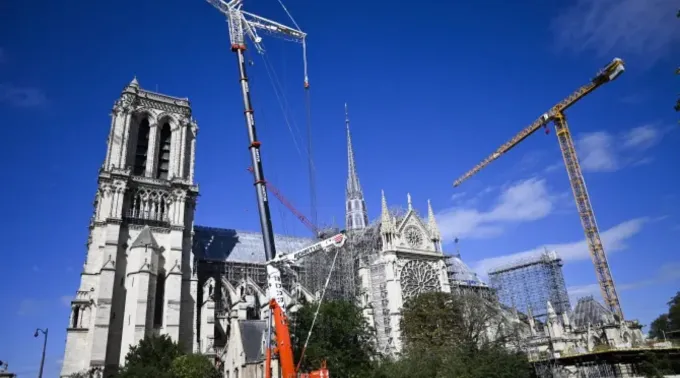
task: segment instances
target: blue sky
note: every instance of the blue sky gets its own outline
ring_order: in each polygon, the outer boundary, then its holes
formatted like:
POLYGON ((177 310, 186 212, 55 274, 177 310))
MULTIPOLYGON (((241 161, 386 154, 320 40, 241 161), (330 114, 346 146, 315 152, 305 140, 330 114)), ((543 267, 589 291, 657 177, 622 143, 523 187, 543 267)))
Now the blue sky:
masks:
MULTIPOLYGON (((449 252, 453 252, 452 238, 459 237, 462 257, 480 273, 519 254, 549 246, 564 256, 566 280, 573 296, 598 292, 555 136, 539 132, 459 188, 452 188, 452 181, 596 73, 615 56, 625 59, 628 71, 571 108, 567 116, 577 144, 592 201, 626 316, 650 323, 680 286, 680 199, 678 195, 678 114, 672 110, 680 82, 672 73, 680 60, 680 21, 675 19, 676 3, 665 0, 573 0, 554 6, 540 0, 460 2, 426 1, 406 7, 390 2, 288 0, 285 4, 309 36, 308 45, 319 220, 342 223, 346 172, 343 102, 349 103, 357 164, 371 219, 379 215, 380 190, 384 188, 390 205, 404 205, 409 191, 417 208, 425 212, 427 198, 432 200, 449 252)), ((0 356, 16 373, 35 374, 42 344, 31 336, 36 326, 51 329, 45 377, 57 376, 63 352, 69 301, 77 290, 99 167, 104 157, 110 110, 123 87, 136 75, 143 88, 190 98, 199 127, 196 174, 201 190, 196 224, 254 230, 259 228, 251 180, 236 68, 223 17, 203 0, 122 0, 114 2, 1 2, 0 9, 0 121, 5 140, 0 156, 5 161, 2 212, 3 262, 1 266, 3 309, 0 313, 0 356)), ((252 50, 251 83, 267 177, 303 212, 309 215, 301 46, 265 37, 265 45, 283 97, 279 103, 261 57, 252 50)), ((284 234, 308 235, 298 219, 272 199, 275 232, 284 234)), ((276 0, 249 0, 247 10, 290 24, 276 0)))

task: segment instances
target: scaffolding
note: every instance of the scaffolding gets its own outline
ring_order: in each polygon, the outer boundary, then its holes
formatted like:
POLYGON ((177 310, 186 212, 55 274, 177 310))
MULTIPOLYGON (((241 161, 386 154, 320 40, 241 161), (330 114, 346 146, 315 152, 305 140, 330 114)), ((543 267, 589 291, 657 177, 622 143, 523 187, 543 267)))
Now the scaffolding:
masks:
POLYGON ((307 289, 314 293, 320 293, 326 283, 326 279, 330 276, 329 284, 326 290, 326 299, 333 300, 340 300, 355 301, 362 296, 360 278, 358 274, 362 261, 374 260, 368 256, 377 256, 375 243, 376 237, 379 239, 378 227, 369 227, 365 229, 347 231, 346 235, 348 239, 343 247, 339 250, 332 250, 328 252, 320 252, 301 259, 299 266, 303 273, 300 278, 300 283, 307 289), (338 253, 334 267, 333 262, 336 252, 338 253))
POLYGON ((523 311, 531 310, 534 316, 540 320, 545 320, 547 313, 547 304, 549 300, 557 314, 569 313, 571 308, 562 270, 563 263, 555 251, 546 251, 538 256, 517 261, 489 272, 489 279, 491 287, 495 290, 500 302, 509 307, 513 307, 523 311))

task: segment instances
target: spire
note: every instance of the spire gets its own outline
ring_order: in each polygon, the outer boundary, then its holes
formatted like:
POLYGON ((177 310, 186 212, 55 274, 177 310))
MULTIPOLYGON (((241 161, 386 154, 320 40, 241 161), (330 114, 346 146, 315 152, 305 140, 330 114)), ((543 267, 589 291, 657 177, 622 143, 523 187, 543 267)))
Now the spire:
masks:
POLYGON ((407 193, 407 201, 408 209, 409 211, 413 210, 412 203, 412 201, 410 193, 407 193))
POLYGON ((384 190, 381 190, 381 232, 393 232, 394 228, 392 223, 392 219, 389 212, 385 195, 384 190))
POLYGON ((132 80, 129 84, 129 86, 138 88, 139 86, 138 80, 137 79, 135 75, 132 80))
POLYGON ((356 168, 349 124, 349 120, 347 104, 345 102, 345 119, 347 139, 348 174, 346 192, 346 230, 365 228, 368 224, 368 217, 365 203, 356 168))
POLYGON ((431 233, 432 238, 435 240, 440 240, 441 236, 431 204, 430 200, 428 199, 427 203, 428 207, 428 226, 431 233))
POLYGON ((548 318, 552 320, 553 319, 557 318, 556 312, 555 311, 550 301, 547 301, 547 312, 548 318))

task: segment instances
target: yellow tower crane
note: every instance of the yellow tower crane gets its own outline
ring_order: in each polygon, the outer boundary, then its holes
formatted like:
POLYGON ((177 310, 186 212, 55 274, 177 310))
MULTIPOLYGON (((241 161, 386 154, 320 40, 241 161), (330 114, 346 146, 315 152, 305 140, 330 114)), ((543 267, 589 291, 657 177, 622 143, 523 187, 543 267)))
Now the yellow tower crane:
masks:
POLYGON ((624 63, 621 59, 615 58, 612 62, 605 66, 592 80, 555 105, 530 125, 524 129, 481 162, 454 182, 454 187, 456 187, 518 144, 530 135, 542 127, 547 128, 548 123, 553 122, 575 200, 590 252, 603 298, 605 302, 614 314, 623 320, 623 314, 597 226, 578 159, 576 153, 573 140, 567 124, 564 112, 572 105, 602 85, 614 80, 625 70, 624 63))

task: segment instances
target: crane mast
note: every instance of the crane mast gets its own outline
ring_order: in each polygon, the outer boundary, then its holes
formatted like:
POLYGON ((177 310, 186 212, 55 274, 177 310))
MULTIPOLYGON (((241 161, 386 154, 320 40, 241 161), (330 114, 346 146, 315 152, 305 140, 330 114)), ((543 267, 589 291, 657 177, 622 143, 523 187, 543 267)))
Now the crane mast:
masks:
POLYGON ((525 128, 470 170, 458 178, 454 183, 455 188, 517 145, 538 130, 552 122, 554 126, 574 197, 581 221, 603 299, 612 312, 623 320, 623 315, 619 300, 595 219, 594 214, 569 128, 568 128, 564 112, 575 103, 602 85, 616 79, 625 69, 624 63, 620 58, 615 58, 598 73, 589 83, 579 88, 567 97, 553 106, 549 111, 543 114, 531 124, 525 128))
MULTIPOLYGON (((249 149, 251 157, 253 175, 264 247, 265 257, 268 262, 277 256, 275 244, 266 184, 260 152, 261 143, 257 137, 254 115, 246 69, 246 62, 244 53, 246 49, 245 38, 248 37, 258 52, 262 54, 265 50, 257 31, 261 31, 288 40, 301 43, 303 49, 304 85, 309 88, 307 70, 305 33, 299 30, 242 10, 242 0, 205 0, 226 16, 228 24, 231 49, 236 54, 239 72, 239 77, 244 107, 244 115, 249 141, 249 149)), ((267 264, 268 290, 271 298, 270 303, 270 316, 268 324, 266 347, 267 358, 265 368, 267 377, 271 377, 271 370, 270 359, 272 351, 272 317, 276 315, 284 325, 276 328, 284 328, 288 333, 285 316, 277 316, 282 312, 284 307, 277 309, 279 303, 283 303, 281 279, 279 270, 272 264, 267 264)), ((286 378, 292 378, 295 373, 290 344, 280 357, 289 360, 285 365, 288 370, 286 378), (292 365, 294 370, 289 371, 292 365)))

